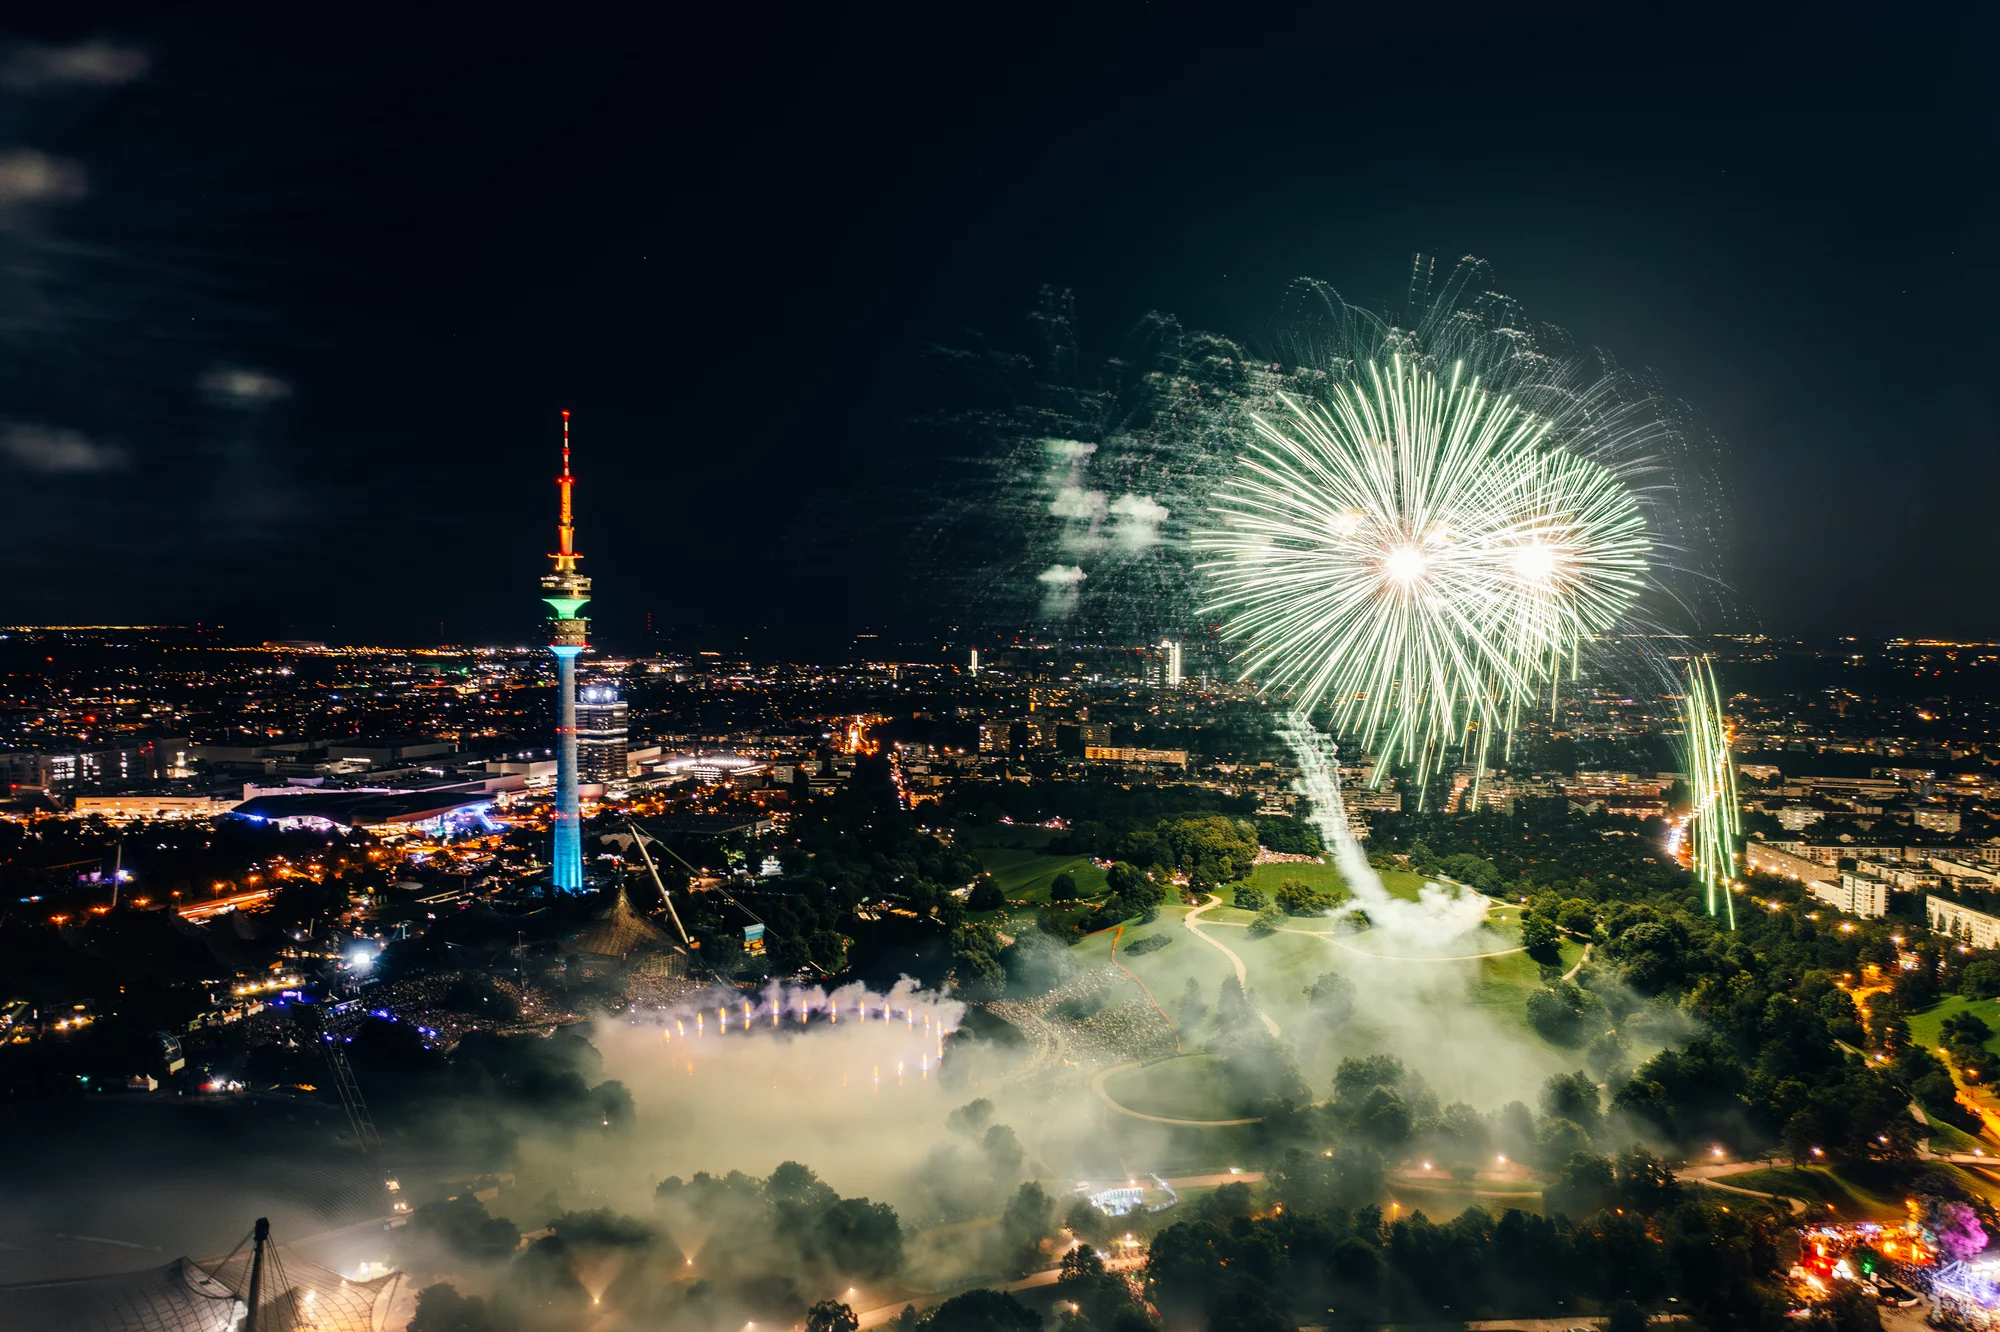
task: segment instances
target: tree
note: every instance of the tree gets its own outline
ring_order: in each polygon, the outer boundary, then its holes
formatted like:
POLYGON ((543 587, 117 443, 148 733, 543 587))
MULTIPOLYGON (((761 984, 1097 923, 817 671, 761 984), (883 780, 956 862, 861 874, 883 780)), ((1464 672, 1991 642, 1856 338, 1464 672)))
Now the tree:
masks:
POLYGON ((1111 1217, 1086 1199, 1079 1199, 1071 1205, 1064 1216, 1063 1227, 1086 1246, 1102 1243, 1108 1240, 1113 1232, 1114 1224, 1111 1217))
POLYGON ((1521 931, 1522 943, 1529 956, 1538 962, 1553 964, 1559 961, 1560 955, 1558 946, 1560 933, 1556 923, 1547 916, 1535 911, 1530 911, 1523 916, 1521 931))
POLYGON ((1882 1326, 1878 1300, 1871 1288, 1852 1282, 1835 1282, 1824 1301, 1814 1306, 1810 1321, 1814 1332, 1881 1332, 1882 1326))
POLYGON ((1544 1191, 1545 1203, 1550 1211, 1580 1220, 1615 1204, 1616 1194, 1614 1169, 1611 1160, 1583 1151, 1574 1151, 1557 1171, 1556 1179, 1544 1191))
POLYGON ((450 1284, 440 1283, 421 1289, 416 1296, 416 1312, 407 1325, 407 1332, 498 1332, 497 1325, 481 1298, 461 1296, 450 1284))
POLYGON ((1973 998, 1992 998, 2000 995, 2000 959, 1984 958, 1968 963, 1961 971, 1958 979, 1960 992, 1973 998))
POLYGON ((980 876, 973 886, 967 900, 968 908, 975 911, 994 910, 1006 906, 1006 899, 1004 893, 990 875, 980 876))
POLYGON ((1207 1008, 1201 996, 1200 982, 1192 976, 1186 980, 1178 1009, 1179 1024, 1183 1029, 1197 1026, 1207 1014, 1207 1008))
POLYGON ((1025 1271, 1031 1266, 1041 1244, 1053 1231, 1054 1203, 1037 1181, 1023 1182, 1004 1210, 1001 1218, 1002 1230, 1013 1261, 1025 1271))
POLYGON ((815 1230, 817 1246, 844 1276, 867 1280, 889 1275, 902 1267, 903 1245, 898 1216, 888 1203, 874 1203, 864 1197, 838 1199, 819 1213, 815 1230))
POLYGON ((982 1150, 992 1174, 998 1179, 1012 1180, 1017 1177, 1025 1157, 1025 1152, 1013 1130, 1008 1125, 996 1124, 987 1129, 981 1141, 982 1150))
POLYGON ((1305 988, 1304 995, 1315 1013, 1326 1021, 1336 1024, 1346 1021, 1353 1014, 1356 998, 1355 984, 1342 973, 1329 972, 1321 974, 1305 988))
POLYGON ((451 1199, 424 1203, 413 1212, 407 1229, 412 1239, 432 1240, 450 1257, 463 1261, 484 1262, 500 1261, 512 1255, 520 1243, 520 1229, 510 1219, 489 1217, 482 1202, 468 1194, 451 1199))
POLYGON ((1553 1075, 1545 1084, 1541 1102, 1544 1115, 1572 1120, 1594 1137, 1603 1123, 1598 1086, 1581 1070, 1574 1073, 1553 1075))
POLYGON ((1960 1261, 1970 1258, 1986 1249, 1988 1238, 1975 1212, 1963 1201, 1947 1201, 1936 1208, 1931 1223, 1940 1253, 1948 1261, 1960 1261))
POLYGON ((824 1300, 813 1305, 808 1311, 805 1322, 806 1332, 858 1332, 859 1321, 857 1316, 848 1304, 831 1300, 824 1300))
POLYGON ((1039 1315, 1009 1294, 988 1289, 979 1289, 956 1296, 939 1305, 925 1322, 926 1332, 1040 1332, 1042 1321, 1039 1315))
POLYGON ((1556 910, 1555 922, 1563 930, 1577 934, 1589 934, 1594 930, 1596 921, 1595 910, 1592 904, 1579 898, 1572 898, 1562 902, 1556 910))
POLYGON ((1273 816, 1258 819, 1256 823, 1258 841, 1263 847, 1280 854, 1305 855, 1319 855, 1324 848, 1317 827, 1297 816, 1273 816))
POLYGON ((1288 919, 1286 912, 1277 903, 1271 903, 1259 910, 1250 927, 1250 933, 1260 935, 1269 934, 1282 928, 1288 919))
POLYGON ((1077 880, 1071 872, 1066 870, 1057 874, 1052 880, 1048 892, 1049 900, 1053 903, 1066 903, 1076 901, 1079 895, 1077 880))
POLYGON ((1240 910, 1257 911, 1263 908, 1269 900, 1262 890, 1250 884, 1246 883, 1238 886, 1234 893, 1234 905, 1240 910))
POLYGON ((1526 1005, 1528 1020, 1542 1036, 1553 1044, 1571 1047, 1582 1045, 1592 1035, 1593 1022, 1600 1027, 1604 1022, 1602 1000, 1565 979, 1558 979, 1529 995, 1526 1005))

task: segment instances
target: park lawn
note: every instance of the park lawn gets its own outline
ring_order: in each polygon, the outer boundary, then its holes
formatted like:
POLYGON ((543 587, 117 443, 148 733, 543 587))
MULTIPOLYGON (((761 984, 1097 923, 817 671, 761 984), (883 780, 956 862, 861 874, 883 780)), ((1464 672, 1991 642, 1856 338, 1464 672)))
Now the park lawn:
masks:
POLYGON ((965 828, 956 833, 954 838, 963 848, 976 854, 984 848, 1001 848, 1043 849, 1060 831, 1036 826, 999 823, 965 828))
POLYGON ((1511 1210, 1535 1215, 1543 1212, 1542 1192, 1538 1185, 1525 1182, 1515 1185, 1492 1181, 1471 1190, 1448 1179, 1422 1183, 1393 1179, 1388 1182, 1382 1203, 1385 1219, 1392 1221, 1420 1212, 1430 1221, 1443 1223, 1477 1204, 1495 1215, 1511 1210))
POLYGON ((1929 1144, 1932 1152, 1947 1153, 1952 1152, 1969 1153, 1979 1149, 1993 1156, 1992 1143, 1982 1138, 1977 1138, 1950 1124, 1932 1118, 1929 1144))
MULTIPOLYGON (((1344 900, 1349 894, 1343 877, 1332 863, 1268 863, 1254 866, 1248 878, 1238 883, 1224 885, 1220 892, 1226 902, 1232 901, 1235 888, 1245 883, 1261 890, 1269 900, 1286 879, 1298 879, 1333 893, 1337 899, 1344 900)), ((1385 870, 1377 872, 1385 889, 1393 896, 1414 901, 1426 879, 1421 875, 1401 870, 1385 870)))
POLYGON ((1297 863, 1270 863, 1253 866, 1247 879, 1224 885, 1218 890, 1226 903, 1232 901, 1235 889, 1247 885, 1262 891, 1267 901, 1272 899, 1280 885, 1287 879, 1298 879, 1329 892, 1342 901, 1348 896, 1344 880, 1337 869, 1330 864, 1301 862, 1297 863))
POLYGON ((1114 1101, 1136 1112, 1170 1118, 1196 1120, 1218 1120, 1241 1117, 1228 1103, 1215 1065, 1218 1057, 1206 1054, 1194 1054, 1117 1072, 1106 1079, 1104 1089, 1114 1101))
POLYGON ((1849 1220, 1860 1219, 1880 1221, 1902 1220, 1906 1215, 1903 1188, 1893 1168, 1870 1162, 1856 1162, 1837 1166, 1777 1167, 1724 1176, 1722 1183, 1749 1190, 1803 1199, 1809 1206, 1808 1216, 1819 1214, 1849 1220))
POLYGON ((1244 960, 1252 999, 1289 1033, 1304 1016, 1309 1006, 1304 994, 1305 988, 1325 972, 1341 972, 1360 982, 1347 958, 1340 957, 1328 943, 1326 934, 1287 930, 1261 936, 1242 931, 1217 932, 1218 938, 1244 960))
POLYGON ((1010 901, 1025 901, 1038 905, 1048 903, 1048 887, 1058 874, 1067 871, 1074 875, 1081 897, 1094 897, 1106 891, 1105 873, 1086 856, 1059 856, 1029 849, 1006 847, 991 847, 978 850, 976 856, 1010 901))
POLYGON ((2000 1054, 2000 1001, 1989 999, 1974 1000, 1961 995, 1950 995, 1922 1012, 1910 1015, 1907 1019, 1912 1037, 1919 1046, 1935 1050, 1942 1044, 1941 1029, 1946 1019, 1970 1010, 1996 1030, 1984 1045, 1990 1053, 2000 1054))

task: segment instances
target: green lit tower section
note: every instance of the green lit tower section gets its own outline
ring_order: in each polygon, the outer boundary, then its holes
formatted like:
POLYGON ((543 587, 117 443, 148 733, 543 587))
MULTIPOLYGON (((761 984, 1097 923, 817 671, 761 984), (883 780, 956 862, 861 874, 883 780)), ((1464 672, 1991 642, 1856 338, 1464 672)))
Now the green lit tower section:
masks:
POLYGON ((554 609, 550 648, 558 663, 557 786, 553 825, 553 885, 556 891, 574 893, 583 891, 578 773, 578 733, 575 659, 587 647, 588 622, 576 613, 590 598, 590 579, 577 574, 572 502, 573 480, 570 468, 569 411, 563 411, 563 469, 559 481, 561 499, 558 552, 552 556, 554 570, 541 578, 542 599, 554 609))

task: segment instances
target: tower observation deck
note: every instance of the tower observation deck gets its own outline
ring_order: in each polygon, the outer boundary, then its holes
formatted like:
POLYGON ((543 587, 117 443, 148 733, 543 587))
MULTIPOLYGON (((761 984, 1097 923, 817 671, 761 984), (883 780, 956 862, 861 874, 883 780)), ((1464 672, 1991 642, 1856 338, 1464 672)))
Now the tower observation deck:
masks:
POLYGON ((591 581, 575 570, 579 556, 574 550, 573 481, 570 465, 569 412, 563 411, 563 469, 558 482, 561 495, 558 550, 552 557, 553 571, 541 577, 542 598, 553 610, 550 649, 558 661, 557 773, 556 798, 553 820, 553 887, 558 891, 575 893, 583 890, 578 765, 578 726, 576 704, 576 657, 588 647, 588 621, 576 613, 590 598, 591 581))

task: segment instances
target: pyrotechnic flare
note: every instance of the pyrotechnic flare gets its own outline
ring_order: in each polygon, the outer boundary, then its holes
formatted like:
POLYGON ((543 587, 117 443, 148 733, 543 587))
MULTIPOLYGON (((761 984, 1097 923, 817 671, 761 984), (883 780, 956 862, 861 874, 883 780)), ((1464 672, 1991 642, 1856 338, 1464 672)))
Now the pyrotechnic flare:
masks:
POLYGON ((1722 699, 1710 658, 1702 655, 1689 661, 1682 705, 1688 778, 1693 794, 1693 806, 1685 832, 1693 870, 1704 887, 1708 914, 1716 915, 1719 898, 1730 927, 1734 927, 1732 883, 1741 828, 1740 806, 1722 699))
POLYGON ((1376 774, 1407 764, 1421 781, 1475 731, 1481 768, 1493 735, 1510 736, 1518 714, 1573 661, 1581 642, 1616 625, 1644 584, 1651 543, 1632 492, 1605 466, 1561 447, 1548 422, 1454 365, 1444 374, 1396 354, 1333 381, 1317 402, 1279 395, 1280 412, 1250 415, 1256 437, 1213 506, 1219 524, 1194 538, 1215 589, 1208 610, 1224 613, 1246 677, 1290 693, 1303 712, 1326 703, 1335 733, 1354 735, 1380 756, 1376 774))

